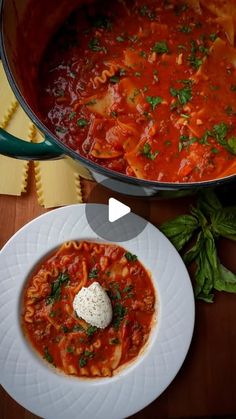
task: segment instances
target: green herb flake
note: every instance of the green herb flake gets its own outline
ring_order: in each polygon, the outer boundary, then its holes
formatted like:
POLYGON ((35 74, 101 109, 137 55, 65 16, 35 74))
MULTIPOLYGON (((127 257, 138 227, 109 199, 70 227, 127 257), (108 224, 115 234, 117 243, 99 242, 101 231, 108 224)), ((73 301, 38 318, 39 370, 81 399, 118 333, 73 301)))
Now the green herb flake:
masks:
POLYGON ((71 112, 69 115, 69 120, 73 120, 75 118, 76 114, 76 112, 71 112))
POLYGON ((87 336, 91 337, 93 336, 96 331, 97 333, 98 328, 95 326, 89 326, 86 331, 87 336))
POLYGON ((140 72, 136 72, 134 73, 135 77, 141 77, 141 73, 140 72))
POLYGON ((77 120, 77 125, 81 128, 83 128, 87 126, 88 125, 88 121, 84 118, 81 118, 77 120))
POLYGON ((228 139, 227 143, 227 147, 232 154, 236 155, 236 137, 232 137, 228 139))
POLYGON ((140 150, 141 154, 145 156, 147 158, 151 160, 155 160, 155 159, 159 153, 159 151, 152 152, 151 149, 151 145, 149 143, 145 143, 142 150, 141 148, 140 150))
POLYGON ((107 51, 105 47, 100 45, 100 42, 98 38, 95 37, 91 39, 88 44, 88 48, 93 51, 96 52, 100 52, 100 51, 104 52, 108 52, 107 51))
POLYGON ((54 303, 56 301, 60 300, 61 296, 61 294, 62 286, 67 284, 68 283, 70 278, 68 274, 66 273, 60 273, 57 278, 56 280, 51 283, 51 291, 49 295, 46 299, 45 304, 46 302, 46 305, 54 303))
POLYGON ((96 99, 93 99, 85 103, 86 106, 91 106, 96 104, 97 103, 96 99))
POLYGON ((84 328, 79 324, 77 324, 73 326, 72 331, 73 332, 85 331, 84 330, 84 328))
POLYGON ((124 318, 127 312, 127 308, 122 305, 123 304, 117 303, 116 303, 113 308, 113 325, 116 330, 118 330, 122 321, 124 318))
POLYGON ((211 33, 209 36, 210 39, 213 43, 217 38, 217 34, 215 33, 211 33))
POLYGON ((97 269, 93 269, 89 272, 88 276, 90 279, 97 278, 98 278, 98 276, 99 270, 97 269))
POLYGON ((179 30, 180 32, 188 34, 192 32, 192 28, 190 26, 184 25, 180 27, 179 30))
POLYGON ((160 42, 156 42, 154 46, 152 48, 152 52, 157 52, 155 53, 160 54, 169 53, 169 49, 167 44, 166 41, 162 41, 160 42))
POLYGON ((133 286, 134 285, 130 284, 126 286, 125 287, 123 290, 124 293, 128 293, 133 290, 133 286))
POLYGON ((125 40, 125 38, 121 36, 117 36, 116 39, 117 42, 124 42, 125 40))
POLYGON ((68 346, 67 348, 67 352, 70 353, 74 353, 74 348, 72 346, 68 346))
POLYGON ((125 255, 124 255, 129 262, 134 262, 138 260, 138 257, 136 255, 129 252, 126 252, 125 255))
POLYGON ((69 328, 65 325, 62 325, 61 328, 64 333, 68 333, 69 332, 69 328))
POLYGON ((146 101, 150 104, 153 111, 155 110, 156 106, 162 103, 163 101, 163 99, 161 97, 157 96, 156 97, 152 96, 147 96, 146 99, 146 101))
POLYGON ((84 352, 84 357, 85 355, 88 359, 92 359, 94 356, 94 352, 93 352, 86 350, 84 352))
POLYGON ((117 338, 113 338, 109 340, 109 344, 111 345, 115 345, 120 344, 120 342, 119 338, 115 337, 117 338))
POLYGON ((156 16, 155 12, 150 9, 147 5, 143 5, 143 7, 142 5, 139 11, 140 11, 141 16, 146 17, 147 17, 151 20, 154 20, 156 16))
POLYGON ((114 76, 110 77, 109 81, 114 84, 119 83, 120 79, 120 77, 118 76, 114 76))
POLYGON ((217 148, 213 147, 212 149, 211 147, 211 152, 214 154, 218 154, 219 152, 219 150, 217 148))
POLYGON ((44 359, 48 362, 52 364, 53 362, 53 358, 51 354, 50 354, 48 349, 47 346, 44 350, 44 359))
POLYGON ((178 89, 171 87, 170 90, 170 92, 173 97, 177 97, 178 100, 181 105, 185 105, 186 104, 191 100, 192 96, 192 91, 191 87, 186 87, 178 89))
POLYGON ((79 360, 79 367, 82 368, 86 366, 87 364, 87 359, 83 356, 81 356, 79 360))

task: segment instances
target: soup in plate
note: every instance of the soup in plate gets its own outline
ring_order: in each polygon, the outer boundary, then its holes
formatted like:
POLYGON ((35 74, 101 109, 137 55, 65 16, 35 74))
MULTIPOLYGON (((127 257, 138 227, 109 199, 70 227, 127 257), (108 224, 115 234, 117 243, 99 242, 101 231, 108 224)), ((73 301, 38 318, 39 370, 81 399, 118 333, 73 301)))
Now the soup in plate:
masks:
POLYGON ((134 361, 146 346, 153 326, 155 322, 156 310, 156 299, 154 287, 150 275, 135 255, 117 245, 84 241, 71 241, 63 244, 60 248, 39 264, 28 280, 24 289, 22 323, 24 333, 38 354, 56 368, 68 375, 91 378, 112 376, 123 367, 134 361))
POLYGON ((227 176, 236 172, 236 53, 235 47, 236 1, 190 0, 185 2, 161 0, 120 0, 114 1, 102 0, 89 5, 84 4, 70 16, 56 34, 46 49, 39 67, 38 86, 38 103, 44 122, 60 140, 81 155, 104 167, 136 178, 164 182, 199 182, 227 176))

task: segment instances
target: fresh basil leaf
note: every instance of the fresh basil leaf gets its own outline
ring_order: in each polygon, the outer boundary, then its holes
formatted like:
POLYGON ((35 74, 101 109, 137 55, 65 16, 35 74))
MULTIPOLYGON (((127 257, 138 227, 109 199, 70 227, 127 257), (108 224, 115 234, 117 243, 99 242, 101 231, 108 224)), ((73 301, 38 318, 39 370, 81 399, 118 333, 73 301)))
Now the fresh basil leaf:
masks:
POLYGON ((193 262, 198 256, 201 250, 204 240, 203 232, 201 231, 200 231, 197 237, 197 239, 195 243, 191 248, 191 249, 186 252, 183 256, 183 259, 186 264, 189 264, 193 262))
POLYGON ((198 221, 195 216, 189 215, 183 215, 176 218, 165 223, 160 226, 160 230, 167 236, 178 251, 182 249, 187 242, 188 242, 199 225, 198 221))
POLYGON ((214 288, 219 291, 224 291, 234 293, 236 293, 236 275, 232 272, 226 268, 221 264, 220 267, 220 277, 218 277, 214 284, 214 288))
POLYGON ((236 155, 236 137, 234 137, 236 136, 232 137, 227 140, 228 144, 228 148, 231 153, 235 155, 236 155))
POLYGON ((215 294, 209 294, 205 295, 204 293, 200 293, 197 298, 204 301, 204 302, 209 303, 213 303, 214 295, 215 294))
POLYGON ((210 189, 206 189, 199 192, 199 198, 198 203, 199 207, 203 212, 206 215, 211 215, 214 211, 218 211, 222 209, 222 205, 214 191, 215 190, 210 189))
POLYGON ((215 234, 225 237, 232 240, 236 241, 236 207, 226 207, 214 212, 211 217, 212 225, 213 230, 215 234))

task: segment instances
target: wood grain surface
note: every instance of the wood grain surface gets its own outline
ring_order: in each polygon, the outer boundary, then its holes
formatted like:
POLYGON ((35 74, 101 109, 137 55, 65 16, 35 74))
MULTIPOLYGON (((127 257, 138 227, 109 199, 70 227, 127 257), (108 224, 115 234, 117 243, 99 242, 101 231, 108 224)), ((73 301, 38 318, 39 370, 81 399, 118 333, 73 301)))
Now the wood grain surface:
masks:
MULTIPOLYGON (((133 419, 163 419, 208 417, 236 418, 236 295, 231 294, 217 293, 214 304, 208 304, 198 301, 196 303, 196 320, 193 338, 188 355, 179 373, 165 392, 150 405, 138 413, 132 416, 133 419)), ((95 183, 86 181, 83 185, 83 191, 86 201, 91 202, 107 203, 110 196, 120 199, 140 215, 147 214, 146 209, 147 204, 149 209, 148 220, 158 227, 160 223, 177 215, 189 211, 190 206, 194 201, 194 197, 164 200, 157 198, 152 198, 145 202, 143 200, 125 197, 108 191, 101 187, 97 187, 91 199, 90 191, 94 188, 95 183)), ((27 193, 20 197, 0 196, 0 249, 15 232, 29 221, 46 211, 37 203, 33 175, 30 182, 27 193)), ((37 417, 26 410, 18 404, 6 393, 4 389, 0 387, 0 419, 33 419, 37 417)), ((236 244, 228 240, 221 240, 218 244, 219 253, 223 263, 236 273, 236 244)), ((235 199, 236 185, 219 189, 221 194, 228 203, 235 199)), ((30 164, 30 174, 34 170, 30 164)))

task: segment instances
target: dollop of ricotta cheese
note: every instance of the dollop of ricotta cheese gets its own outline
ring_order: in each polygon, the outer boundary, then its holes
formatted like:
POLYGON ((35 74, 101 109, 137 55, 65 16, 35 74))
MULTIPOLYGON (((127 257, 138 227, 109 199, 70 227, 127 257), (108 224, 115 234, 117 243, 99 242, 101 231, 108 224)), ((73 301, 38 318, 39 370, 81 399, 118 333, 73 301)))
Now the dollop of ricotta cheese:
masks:
POLYGON ((105 291, 98 282, 94 282, 88 287, 84 287, 78 292, 74 298, 73 303, 73 308, 78 316, 84 320, 91 325, 103 329, 107 327, 110 323, 112 319, 112 307, 110 299, 105 291))

